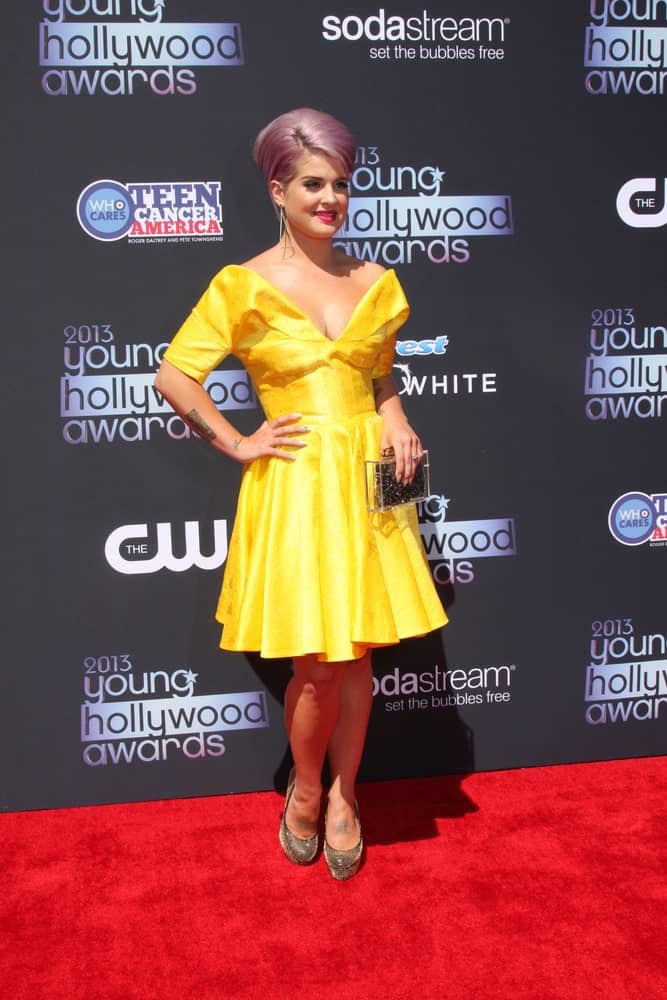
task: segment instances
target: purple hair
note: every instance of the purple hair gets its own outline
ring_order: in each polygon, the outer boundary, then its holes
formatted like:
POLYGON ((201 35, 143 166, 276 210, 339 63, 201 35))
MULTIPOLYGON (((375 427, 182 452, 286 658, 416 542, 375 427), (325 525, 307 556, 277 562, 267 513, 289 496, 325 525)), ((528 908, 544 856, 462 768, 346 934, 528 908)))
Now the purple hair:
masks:
POLYGON ((274 179, 286 184, 296 173, 299 159, 306 153, 320 153, 339 161, 343 166, 347 175, 352 173, 356 150, 354 138, 346 126, 329 114, 309 108, 300 108, 285 113, 272 120, 258 135, 253 148, 253 158, 268 183, 274 179))

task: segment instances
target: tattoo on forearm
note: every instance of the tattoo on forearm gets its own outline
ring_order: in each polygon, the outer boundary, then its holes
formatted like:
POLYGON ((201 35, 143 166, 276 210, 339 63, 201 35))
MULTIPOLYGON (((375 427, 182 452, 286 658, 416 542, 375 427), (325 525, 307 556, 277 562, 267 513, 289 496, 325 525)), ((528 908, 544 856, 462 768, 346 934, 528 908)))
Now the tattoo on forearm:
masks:
POLYGON ((185 414, 184 419, 198 437, 210 442, 216 439, 217 435, 196 410, 194 409, 185 414))

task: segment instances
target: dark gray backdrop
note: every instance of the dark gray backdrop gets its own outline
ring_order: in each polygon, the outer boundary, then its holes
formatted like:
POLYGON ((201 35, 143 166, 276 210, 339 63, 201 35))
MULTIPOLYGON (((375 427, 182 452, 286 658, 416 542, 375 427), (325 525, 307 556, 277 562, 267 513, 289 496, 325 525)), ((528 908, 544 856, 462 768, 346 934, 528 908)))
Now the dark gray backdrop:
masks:
MULTIPOLYGON (((6 634, 2 806, 15 809, 268 789, 286 768, 280 704, 289 665, 222 653, 212 616, 223 568, 140 571, 164 549, 155 525, 171 525, 174 558, 184 555, 184 522, 198 522, 202 554, 213 553, 213 521, 232 522, 240 470, 197 441, 177 440, 153 424, 149 440, 123 440, 117 418, 90 410, 73 431, 61 415, 62 381, 84 358, 86 377, 111 376, 117 392, 154 368, 142 347, 123 369, 127 346, 167 342, 213 274, 226 263, 242 261, 275 240, 275 219, 249 154, 257 130, 276 114, 301 104, 324 108, 348 122, 359 140, 359 166, 379 167, 374 187, 366 170, 354 195, 400 208, 408 194, 437 209, 433 168, 443 171, 438 196, 470 199, 475 226, 490 195, 510 202, 513 234, 450 236, 467 260, 437 263, 399 239, 368 239, 366 250, 397 269, 413 309, 402 346, 395 374, 410 416, 431 451, 434 494, 449 500, 439 529, 429 528, 436 501, 422 515, 425 537, 450 532, 455 547, 509 523, 516 554, 431 561, 452 622, 443 633, 377 653, 374 661, 378 687, 362 778, 372 779, 657 754, 666 748, 663 692, 665 548, 658 539, 630 547, 613 538, 606 521, 611 503, 626 492, 667 493, 662 416, 587 419, 584 377, 592 330, 637 327, 636 347, 614 353, 667 355, 661 327, 667 320, 664 278, 665 226, 628 226, 616 212, 617 191, 629 178, 656 178, 655 215, 664 204, 664 95, 648 93, 660 72, 624 65, 620 33, 615 62, 607 77, 585 77, 586 30, 595 20, 658 42, 667 28, 664 19, 632 22, 622 4, 486 2, 381 6, 184 0, 54 3, 29 2, 7 7, 8 52, 3 91, 9 99, 9 174, 5 182, 7 277, 4 440, 6 445, 6 634), (136 243, 93 239, 77 221, 76 201, 87 186, 104 178, 123 184, 220 181, 224 239, 136 243), (102 27, 119 39, 183 35, 204 37, 220 21, 238 25, 244 63, 190 67, 187 94, 157 94, 137 75, 133 94, 114 94, 140 65, 103 66, 80 55, 102 27), (41 20, 57 39, 80 34, 59 77, 40 63, 41 20), (124 524, 148 527, 122 555, 134 572, 119 572, 104 556, 108 536, 124 524), (585 701, 592 638, 594 656, 607 662, 585 701), (408 18, 422 39, 395 41, 408 18), (657 328, 646 350, 639 345, 644 327, 657 328), (171 735, 159 721, 179 717, 171 735), (98 348, 117 348, 116 365, 98 348)), ((146 436, 145 422, 129 405, 125 437, 146 436)), ((256 408, 230 414, 244 432, 261 420, 256 408)), ((659 410, 660 383, 642 406, 659 410)))

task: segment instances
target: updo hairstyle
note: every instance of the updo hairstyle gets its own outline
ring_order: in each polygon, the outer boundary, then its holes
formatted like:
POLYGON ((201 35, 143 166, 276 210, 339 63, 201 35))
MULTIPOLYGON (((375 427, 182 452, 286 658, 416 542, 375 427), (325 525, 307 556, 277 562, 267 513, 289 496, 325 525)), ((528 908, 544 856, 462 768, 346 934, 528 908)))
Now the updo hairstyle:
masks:
POLYGON ((253 159, 269 184, 272 179, 284 184, 290 181, 297 171, 299 161, 304 154, 320 153, 338 161, 343 165, 346 175, 351 175, 356 153, 355 140, 346 126, 329 114, 309 108, 299 108, 280 115, 263 128, 257 137, 253 149, 253 159))

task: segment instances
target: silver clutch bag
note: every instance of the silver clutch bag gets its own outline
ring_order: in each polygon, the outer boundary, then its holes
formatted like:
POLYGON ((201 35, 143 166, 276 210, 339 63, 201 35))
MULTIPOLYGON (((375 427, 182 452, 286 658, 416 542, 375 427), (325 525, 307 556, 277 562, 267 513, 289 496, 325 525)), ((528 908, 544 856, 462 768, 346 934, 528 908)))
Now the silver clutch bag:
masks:
POLYGON ((395 477, 395 457, 387 456, 377 460, 369 460, 365 462, 366 475, 365 479, 367 508, 371 512, 383 512, 396 507, 425 500, 430 494, 430 470, 428 453, 425 449, 417 466, 412 481, 407 484, 398 483, 395 477))

